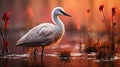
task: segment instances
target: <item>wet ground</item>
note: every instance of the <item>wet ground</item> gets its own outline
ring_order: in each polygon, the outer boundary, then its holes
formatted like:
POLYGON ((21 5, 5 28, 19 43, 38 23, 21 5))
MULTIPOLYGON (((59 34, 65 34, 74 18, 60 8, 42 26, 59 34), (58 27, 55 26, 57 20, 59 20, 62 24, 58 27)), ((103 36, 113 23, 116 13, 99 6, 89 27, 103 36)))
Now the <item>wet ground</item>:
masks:
MULTIPOLYGON (((24 31, 20 33, 19 32, 15 32, 9 33, 9 49, 11 52, 11 54, 4 56, 0 56, 0 67, 119 67, 120 65, 120 57, 119 52, 116 56, 115 59, 111 61, 109 61, 105 60, 107 61, 100 60, 102 61, 97 60, 94 58, 88 57, 88 55, 80 53, 80 47, 79 42, 80 38, 78 34, 73 34, 75 33, 69 34, 65 34, 65 35, 60 44, 56 46, 52 46, 45 48, 45 54, 43 59, 42 60, 40 55, 41 51, 41 48, 38 48, 37 54, 36 58, 34 58, 33 51, 32 49, 28 50, 26 49, 28 48, 17 47, 15 46, 16 42, 22 35, 23 33, 24 35, 24 31), (58 55, 57 53, 62 50, 71 50, 71 57, 68 58, 70 59, 61 59, 58 55)), ((0 51, 2 48, 2 42, 0 42, 1 46, 0 44, 0 51)), ((92 55, 94 55, 93 53, 92 55)))

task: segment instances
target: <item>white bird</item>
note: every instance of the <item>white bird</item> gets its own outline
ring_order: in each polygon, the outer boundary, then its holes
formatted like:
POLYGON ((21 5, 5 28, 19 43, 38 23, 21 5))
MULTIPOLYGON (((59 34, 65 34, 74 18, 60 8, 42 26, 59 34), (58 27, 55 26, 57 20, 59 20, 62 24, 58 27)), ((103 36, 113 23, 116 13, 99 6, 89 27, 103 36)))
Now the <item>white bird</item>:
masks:
MULTIPOLYGON (((62 37, 63 37, 65 30, 65 28, 63 22, 59 19, 60 18, 58 17, 63 15, 71 17, 69 14, 65 13, 64 9, 60 7, 57 7, 53 9, 51 15, 52 20, 54 24, 48 23, 44 23, 40 24, 37 26, 36 26, 33 28, 21 38, 18 40, 16 46, 31 47, 38 47, 41 46, 42 47, 41 58, 43 55, 45 45, 46 46, 53 45, 51 44, 56 44, 60 42, 62 37)), ((37 48, 36 48, 34 52, 35 55, 37 49, 37 48)))

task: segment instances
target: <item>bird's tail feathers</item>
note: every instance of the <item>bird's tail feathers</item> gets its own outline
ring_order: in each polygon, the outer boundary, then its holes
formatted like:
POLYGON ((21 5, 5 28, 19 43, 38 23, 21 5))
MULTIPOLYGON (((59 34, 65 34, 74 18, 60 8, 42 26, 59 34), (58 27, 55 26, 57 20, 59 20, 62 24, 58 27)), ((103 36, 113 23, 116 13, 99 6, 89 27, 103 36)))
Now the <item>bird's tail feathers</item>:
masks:
POLYGON ((17 41, 16 46, 22 46, 23 42, 19 41, 17 41))

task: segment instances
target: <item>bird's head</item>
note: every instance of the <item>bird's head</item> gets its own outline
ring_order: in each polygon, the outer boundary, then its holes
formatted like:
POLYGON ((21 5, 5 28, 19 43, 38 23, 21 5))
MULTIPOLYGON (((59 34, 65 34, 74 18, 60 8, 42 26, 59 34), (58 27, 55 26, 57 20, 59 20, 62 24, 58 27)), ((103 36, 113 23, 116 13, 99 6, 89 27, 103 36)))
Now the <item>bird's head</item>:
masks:
POLYGON ((63 8, 61 7, 57 7, 53 9, 52 14, 58 16, 59 15, 63 15, 71 17, 72 16, 66 13, 65 12, 63 8))

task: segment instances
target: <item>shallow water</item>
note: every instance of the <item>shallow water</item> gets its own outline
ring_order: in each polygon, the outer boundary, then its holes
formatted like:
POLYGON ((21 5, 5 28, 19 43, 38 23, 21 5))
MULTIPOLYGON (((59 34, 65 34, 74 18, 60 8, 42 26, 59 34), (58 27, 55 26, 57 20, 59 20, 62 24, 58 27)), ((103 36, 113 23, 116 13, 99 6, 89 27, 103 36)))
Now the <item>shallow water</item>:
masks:
MULTIPOLYGON (((116 59, 112 61, 102 61, 96 60, 93 58, 88 58, 88 56, 87 55, 83 55, 80 53, 80 49, 79 40, 78 34, 66 34, 62 40, 59 45, 55 46, 52 46, 45 48, 45 52, 44 52, 45 54, 43 59, 41 59, 40 52, 41 52, 41 48, 38 48, 37 53, 38 54, 35 59, 32 51, 31 54, 26 54, 30 52, 31 51, 26 50, 24 51, 22 47, 16 47, 15 45, 17 41, 20 38, 19 33, 18 35, 16 31, 14 36, 13 37, 13 33, 9 34, 9 48, 12 54, 10 54, 6 56, 2 56, 2 58, 0 55, 0 67, 119 67, 120 65, 120 58, 119 60, 120 56, 118 52, 118 54, 117 59, 116 59), (62 60, 58 57, 57 52, 62 51, 60 50, 65 50, 63 49, 67 50, 71 50, 71 57, 68 59, 63 60, 62 58, 62 60)), ((2 43, 0 43, 1 45, 0 44, 0 49, 2 49, 2 43)), ((26 49, 25 47, 24 49, 26 49)))
POLYGON ((120 65, 120 60, 118 59, 111 61, 99 61, 91 58, 91 59, 84 55, 77 56, 73 56, 69 58, 71 59, 61 60, 57 55, 53 54, 45 54, 44 59, 43 57, 43 61, 41 58, 39 53, 36 57, 35 59, 33 55, 25 54, 11 54, 3 57, 0 57, 0 67, 119 67, 120 65))

